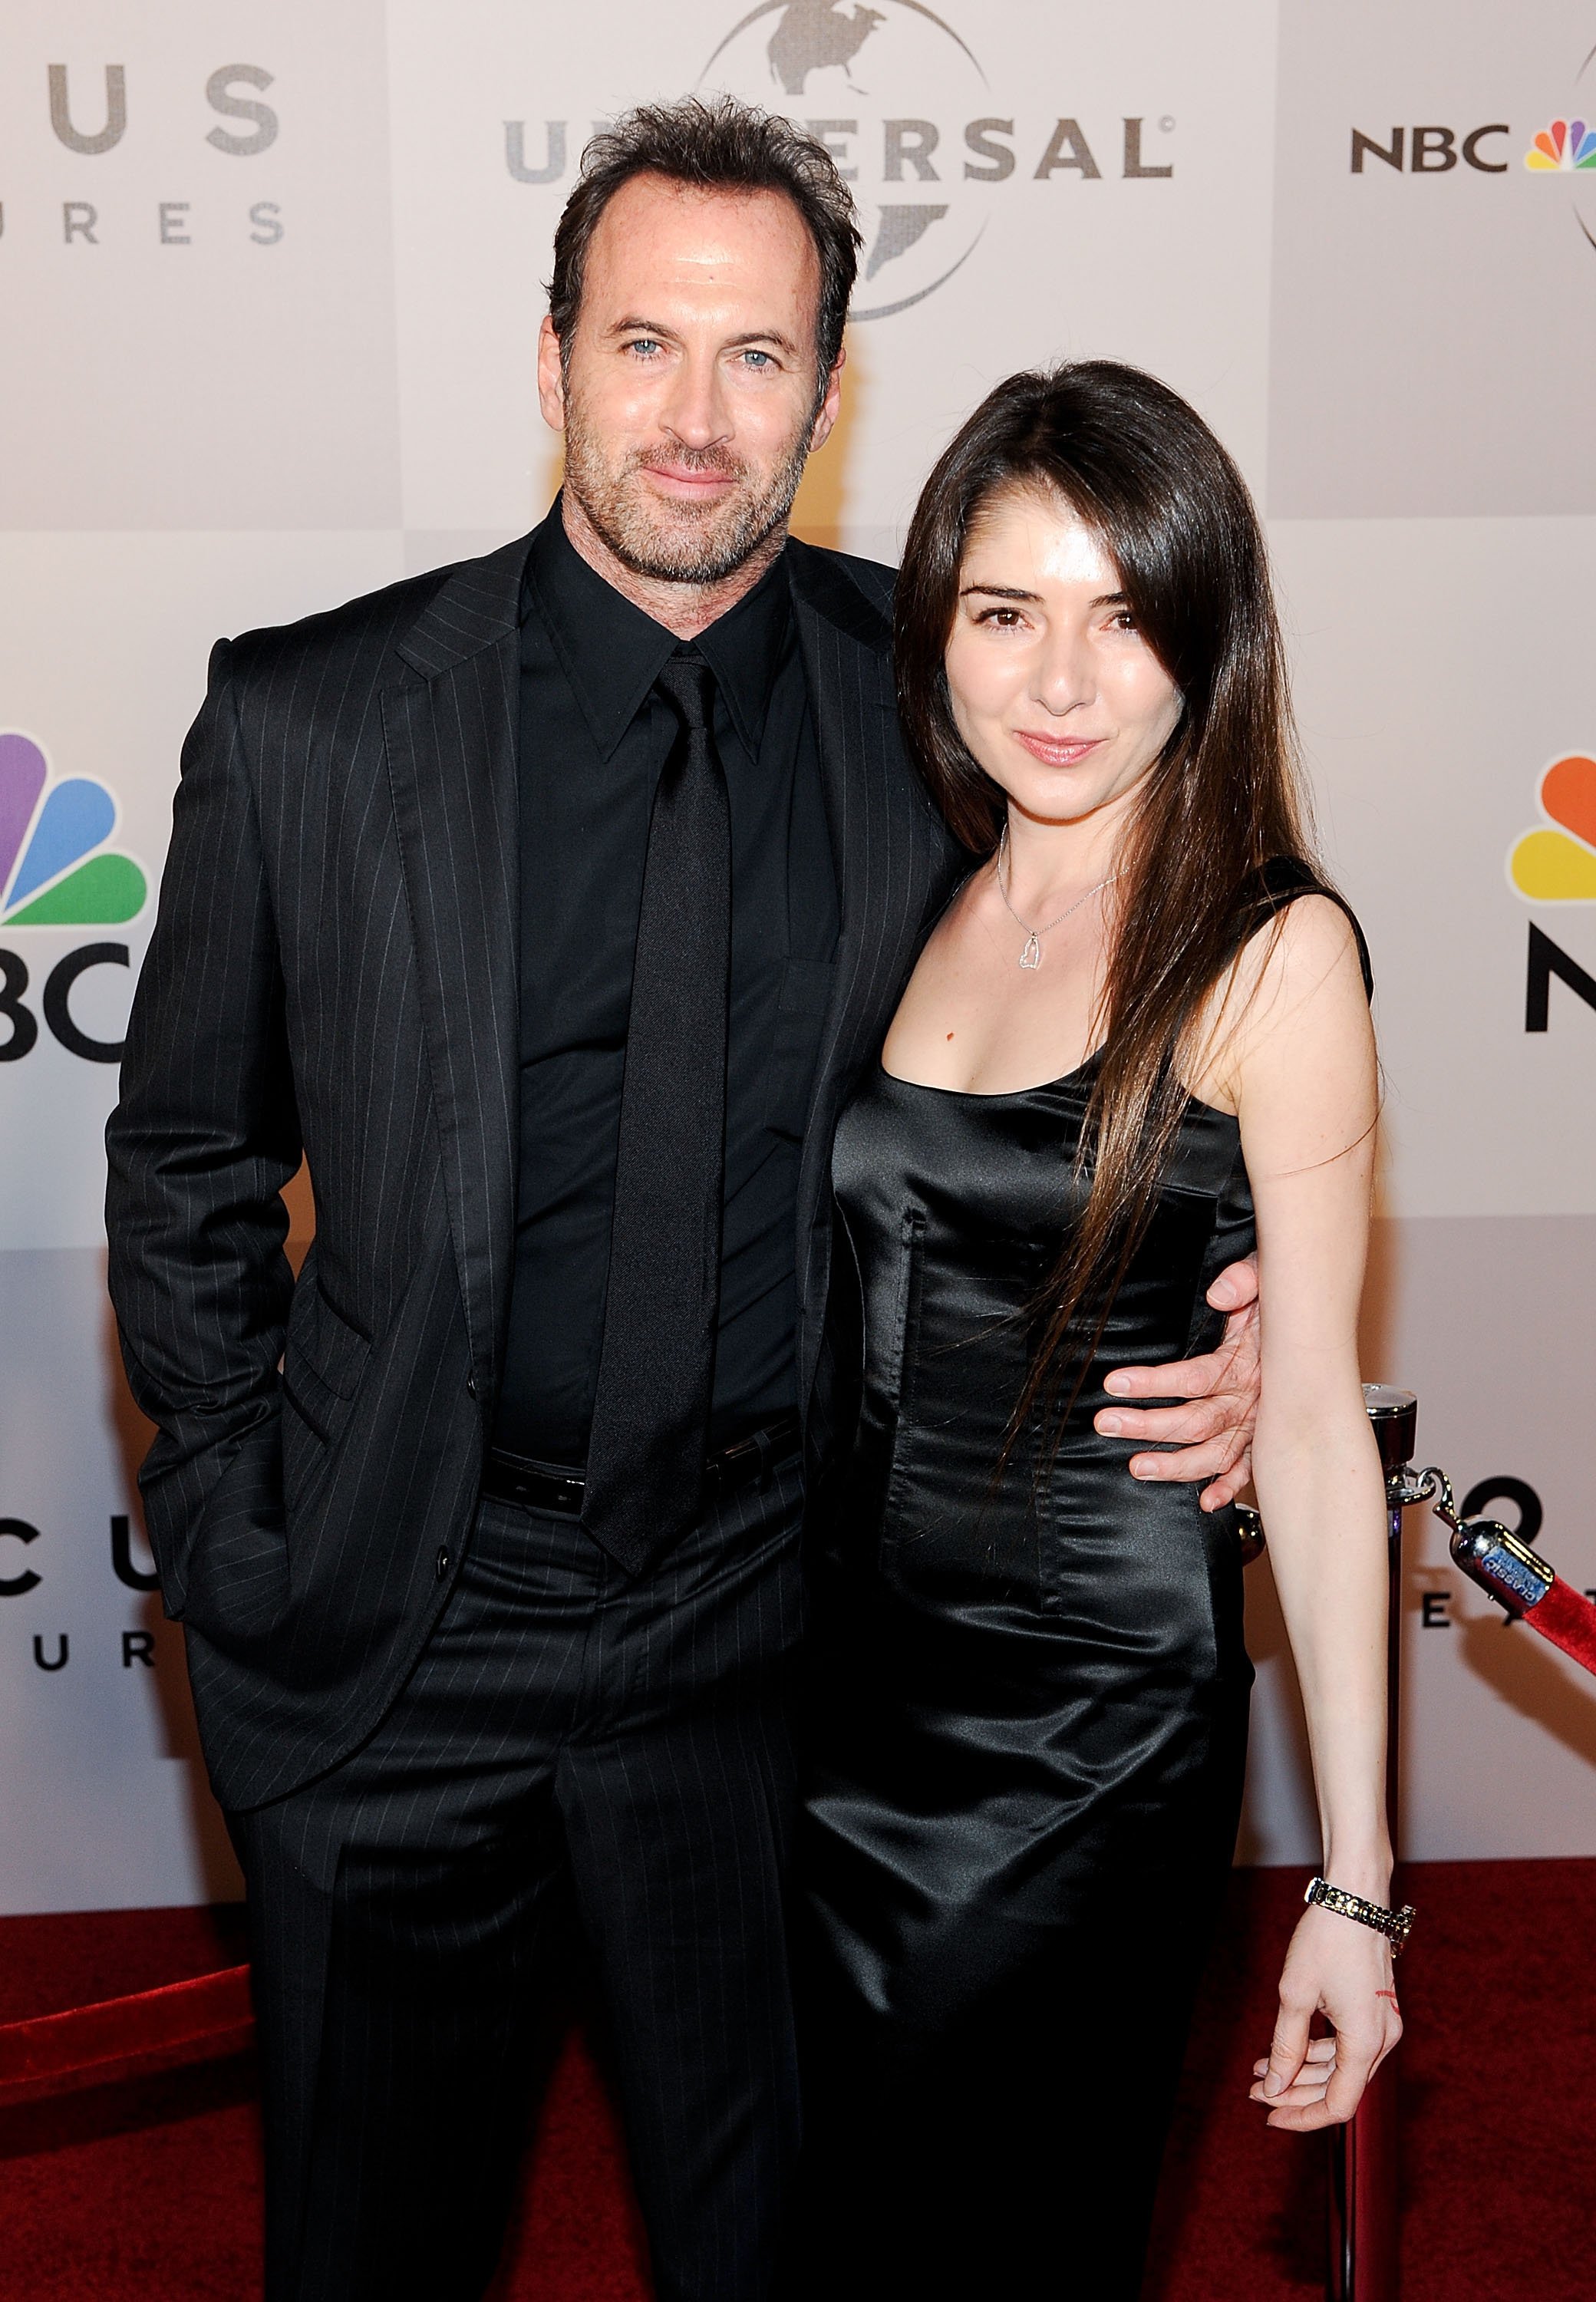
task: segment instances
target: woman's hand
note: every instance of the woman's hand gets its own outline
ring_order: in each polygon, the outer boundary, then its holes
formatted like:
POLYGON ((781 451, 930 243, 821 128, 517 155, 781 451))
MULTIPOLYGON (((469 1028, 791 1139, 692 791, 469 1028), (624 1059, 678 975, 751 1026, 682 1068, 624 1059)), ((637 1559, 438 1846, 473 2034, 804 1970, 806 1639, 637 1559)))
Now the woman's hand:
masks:
POLYGON ((1374 1930, 1315 1905, 1306 1911, 1293 1933, 1280 1985, 1280 2011, 1269 2058, 1256 2063, 1250 2099, 1268 2106, 1268 2125, 1293 2131, 1306 2132, 1350 2120, 1371 2077, 1401 2036, 1390 1943, 1374 1930), (1311 2039, 1308 2028, 1315 2012, 1323 2013, 1332 2026, 1332 2036, 1311 2039))

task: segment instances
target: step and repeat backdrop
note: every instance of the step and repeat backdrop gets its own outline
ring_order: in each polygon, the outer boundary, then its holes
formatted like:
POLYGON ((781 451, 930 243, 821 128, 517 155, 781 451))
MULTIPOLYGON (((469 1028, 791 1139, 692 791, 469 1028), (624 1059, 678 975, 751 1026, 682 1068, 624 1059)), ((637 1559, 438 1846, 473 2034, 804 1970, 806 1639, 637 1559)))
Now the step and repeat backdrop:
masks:
MULTIPOLYGON (((849 346, 846 417, 805 480, 796 525, 812 539, 890 559, 928 464, 963 414, 1007 371, 1073 354, 1143 363, 1196 400, 1238 456, 1267 511, 1326 853, 1369 930, 1387 1080, 1385 1150, 1365 1373, 1420 1391, 1420 1458, 1443 1461, 1472 1505, 1521 1525, 1576 1584, 1596 1586, 1596 1467, 1589 1405, 1596 1342, 1596 0, 1146 0, 1113 11, 1073 0, 452 0, 76 2, 13 0, 0 25, 0 1910, 182 1903, 238 1890, 196 1745, 177 1632, 160 1619, 133 1479, 147 1436, 122 1387, 104 1291, 102 1128, 158 888, 180 744, 214 636, 309 610, 502 542, 542 514, 559 478, 532 386, 552 229, 592 125, 640 98, 723 88, 787 112, 824 138, 855 187, 867 244, 849 346)), ((1596 1853, 1596 1689, 1458 1581, 1434 1523, 1413 1515, 1405 1598, 1404 1849, 1414 1858, 1596 1853)), ((1261 1678, 1242 1861, 1305 1862, 1317 1852, 1296 1698, 1265 1564, 1248 1600, 1261 1678)))

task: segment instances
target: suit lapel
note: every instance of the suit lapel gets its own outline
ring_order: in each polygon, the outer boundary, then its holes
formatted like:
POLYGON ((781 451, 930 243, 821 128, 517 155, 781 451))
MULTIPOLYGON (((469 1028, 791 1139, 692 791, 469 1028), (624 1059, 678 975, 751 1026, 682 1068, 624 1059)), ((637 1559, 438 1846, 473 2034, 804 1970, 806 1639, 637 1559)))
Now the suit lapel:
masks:
POLYGON ((877 1053, 924 935, 959 870, 958 852, 903 755, 896 715, 887 619, 829 555, 795 542, 788 545, 797 626, 818 743, 840 895, 841 922, 836 976, 822 1038, 802 1155, 798 1196, 799 1358, 800 1399, 807 1399, 814 1371, 828 1273, 831 1139, 840 1103, 865 1061, 877 1053))
POLYGON ((445 582, 397 650, 415 676, 382 696, 390 777, 417 956, 428 1058, 448 1202, 477 1387, 491 1397, 508 1308, 514 1237, 518 1043, 517 614, 526 538, 460 568, 445 582))

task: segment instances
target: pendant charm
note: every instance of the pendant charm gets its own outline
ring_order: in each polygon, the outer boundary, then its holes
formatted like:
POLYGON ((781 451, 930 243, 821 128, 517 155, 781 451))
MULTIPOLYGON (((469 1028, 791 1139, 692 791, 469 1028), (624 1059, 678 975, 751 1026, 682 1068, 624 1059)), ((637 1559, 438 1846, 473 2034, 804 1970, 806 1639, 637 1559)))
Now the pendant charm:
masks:
POLYGON ((1042 953, 1037 935, 1033 931, 1029 937, 1018 963, 1021 970, 1032 971, 1038 970, 1042 962, 1042 953))

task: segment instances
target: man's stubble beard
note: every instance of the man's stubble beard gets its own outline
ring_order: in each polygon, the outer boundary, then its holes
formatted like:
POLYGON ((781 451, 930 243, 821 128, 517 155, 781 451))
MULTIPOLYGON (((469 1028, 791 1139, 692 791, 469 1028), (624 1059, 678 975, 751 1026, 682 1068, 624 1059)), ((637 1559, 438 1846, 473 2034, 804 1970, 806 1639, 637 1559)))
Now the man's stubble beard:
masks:
POLYGON ((601 439, 586 421, 580 399, 567 385, 565 429, 565 483, 604 545, 633 575, 655 581, 710 586, 733 577, 787 521, 807 461, 813 422, 807 418, 786 455, 762 485, 752 480, 745 464, 718 449, 671 449, 672 460, 690 468, 724 472, 738 483, 733 493, 712 505, 667 507, 645 495, 642 472, 656 449, 630 449, 617 467, 607 460, 601 439))

